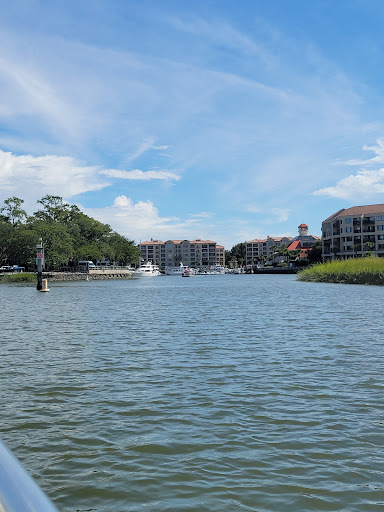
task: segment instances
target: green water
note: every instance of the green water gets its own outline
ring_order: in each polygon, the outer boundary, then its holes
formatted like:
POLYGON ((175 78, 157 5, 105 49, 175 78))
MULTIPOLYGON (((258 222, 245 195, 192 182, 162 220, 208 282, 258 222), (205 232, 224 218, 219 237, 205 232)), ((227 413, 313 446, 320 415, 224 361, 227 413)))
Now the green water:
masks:
POLYGON ((231 276, 161 277, 123 281, 50 283, 51 292, 43 295, 28 285, 0 285, 1 436, 62 512, 243 511, 273 512, 328 511, 384 511, 383 301, 384 288, 296 282, 295 276, 231 276))

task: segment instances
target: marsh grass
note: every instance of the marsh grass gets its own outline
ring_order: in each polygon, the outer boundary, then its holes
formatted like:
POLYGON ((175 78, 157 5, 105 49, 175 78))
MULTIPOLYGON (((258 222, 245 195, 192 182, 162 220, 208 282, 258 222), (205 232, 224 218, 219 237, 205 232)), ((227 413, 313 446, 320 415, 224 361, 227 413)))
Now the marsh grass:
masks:
POLYGON ((325 282, 352 284, 384 285, 384 258, 372 257, 359 258, 344 260, 337 260, 329 262, 317 264, 298 273, 298 280, 302 281, 325 282))
POLYGON ((11 273, 0 276, 0 283, 13 283, 30 282, 34 282, 38 281, 36 275, 32 273, 23 272, 21 273, 11 273))

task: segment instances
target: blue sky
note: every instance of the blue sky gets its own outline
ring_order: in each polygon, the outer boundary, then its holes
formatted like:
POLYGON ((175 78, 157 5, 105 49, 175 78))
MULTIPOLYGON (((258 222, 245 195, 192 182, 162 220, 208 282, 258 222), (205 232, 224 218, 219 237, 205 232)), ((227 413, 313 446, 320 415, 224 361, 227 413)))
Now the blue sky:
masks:
POLYGON ((36 200, 47 194, 58 195, 133 240, 208 238, 230 248, 237 243, 266 236, 297 235, 297 225, 307 223, 311 234, 320 235, 321 221, 340 208, 363 204, 384 203, 384 37, 383 33, 384 3, 380 0, 323 0, 181 1, 77 0, 55 1, 17 0, 3 3, 0 21, 0 201, 15 195, 25 200, 25 208, 30 214, 37 209, 36 200))

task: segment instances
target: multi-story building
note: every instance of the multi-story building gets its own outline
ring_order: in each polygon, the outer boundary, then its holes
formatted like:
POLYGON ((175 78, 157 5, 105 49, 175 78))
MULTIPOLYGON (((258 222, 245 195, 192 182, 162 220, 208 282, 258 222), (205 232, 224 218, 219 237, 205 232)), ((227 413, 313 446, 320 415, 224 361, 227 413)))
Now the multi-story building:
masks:
POLYGON ((332 215, 322 222, 322 249, 323 261, 335 259, 345 259, 356 256, 360 256, 370 250, 378 256, 384 257, 384 204, 375 204, 377 205, 357 206, 346 209, 342 209, 332 215))
POLYGON ((184 240, 173 240, 161 241, 152 239, 149 241, 143 242, 139 244, 142 260, 151 261, 161 268, 177 266, 182 262, 188 266, 196 268, 206 268, 212 265, 225 265, 225 252, 224 247, 219 245, 215 241, 196 239, 192 241, 184 240))
POLYGON ((272 258, 274 250, 273 247, 280 247, 283 245, 287 246, 291 243, 292 239, 291 237, 271 237, 269 236, 265 239, 257 239, 246 242, 246 264, 251 265, 256 262, 264 259, 265 260, 272 258))
POLYGON ((308 257, 308 253, 312 250, 312 247, 321 237, 313 235, 308 235, 308 225, 304 224, 299 224, 298 229, 299 235, 292 239, 290 245, 286 248, 290 251, 300 251, 298 257, 301 259, 305 259, 308 257))

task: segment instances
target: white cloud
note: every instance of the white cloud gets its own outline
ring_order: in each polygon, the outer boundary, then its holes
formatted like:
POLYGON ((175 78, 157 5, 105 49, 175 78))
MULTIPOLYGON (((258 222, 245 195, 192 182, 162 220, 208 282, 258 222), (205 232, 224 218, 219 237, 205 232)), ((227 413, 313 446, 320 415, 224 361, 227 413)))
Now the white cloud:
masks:
POLYGON ((160 170, 161 171, 144 171, 137 169, 130 171, 116 170, 112 169, 105 170, 99 171, 99 174, 105 175, 109 177, 114 178, 130 180, 146 180, 146 181, 154 179, 172 181, 172 180, 177 181, 180 179, 180 176, 173 172, 160 170))
POLYGON ((181 178, 178 174, 168 171, 143 171, 139 170, 127 171, 111 169, 103 170, 98 166, 87 166, 71 157, 48 155, 38 157, 30 155, 17 156, 10 152, 0 151, 0 200, 15 195, 24 199, 27 208, 32 207, 36 200, 47 194, 59 195, 68 199, 80 194, 87 192, 100 190, 112 184, 101 176, 132 180, 155 180, 177 181, 181 178))
POLYGON ((381 163, 384 163, 384 139, 379 137, 376 141, 377 145, 375 146, 370 146, 364 145, 362 149, 365 151, 369 151, 373 152, 377 155, 369 159, 362 160, 356 159, 349 160, 345 162, 338 162, 338 164, 348 165, 355 166, 360 166, 360 165, 364 166, 381 163))
POLYGON ((29 155, 17 156, 11 153, 0 150, 0 196, 5 198, 11 195, 20 195, 26 202, 38 199, 47 194, 60 195, 67 198, 86 192, 99 190, 109 185, 108 182, 100 180, 97 175, 97 167, 83 165, 71 157, 65 157, 50 155, 36 157, 29 155))
POLYGON ((251 213, 261 213, 262 210, 260 209, 261 208, 254 205, 250 204, 245 206, 244 211, 251 213))
POLYGON ((327 196, 337 198, 352 200, 357 200, 363 197, 368 198, 378 194, 384 194, 384 168, 372 171, 366 170, 360 170, 354 175, 350 175, 337 182, 335 186, 322 188, 312 193, 315 195, 320 196, 327 196))
POLYGON ((276 216, 275 221, 280 222, 284 222, 288 220, 291 210, 289 209, 277 208, 273 208, 272 210, 272 214, 276 216))
POLYGON ((113 205, 102 208, 85 208, 80 206, 82 210, 88 215, 110 225, 114 230, 138 243, 151 238, 155 238, 160 240, 175 239, 194 239, 199 232, 200 228, 198 224, 191 224, 190 220, 183 220, 177 217, 161 217, 157 208, 152 201, 139 201, 135 203, 123 194, 115 198, 113 205))
POLYGON ((266 208, 262 209, 256 205, 248 204, 244 209, 245 212, 256 214, 267 214, 268 218, 263 221, 267 224, 278 222, 284 222, 288 220, 291 209, 277 208, 278 207, 272 208, 266 208))
POLYGON ((153 146, 152 149, 158 150, 162 151, 160 150, 165 150, 169 149, 170 146, 166 145, 162 145, 158 146, 153 146))
POLYGON ((197 218, 210 218, 212 217, 212 213, 206 212, 201 212, 199 213, 193 214, 189 214, 190 217, 197 218))

